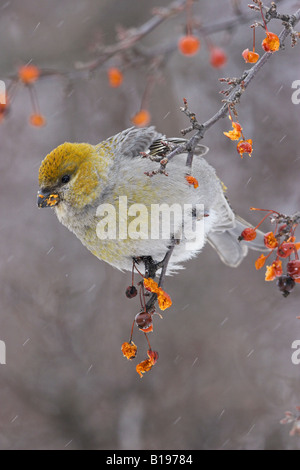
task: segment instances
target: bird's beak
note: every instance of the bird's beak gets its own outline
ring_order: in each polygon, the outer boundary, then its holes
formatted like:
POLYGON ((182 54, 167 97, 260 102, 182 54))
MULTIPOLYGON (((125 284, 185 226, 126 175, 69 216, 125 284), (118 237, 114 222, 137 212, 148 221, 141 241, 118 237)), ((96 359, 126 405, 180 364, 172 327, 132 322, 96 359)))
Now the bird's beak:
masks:
POLYGON ((37 204, 39 208, 49 207, 53 207, 57 205, 60 201, 59 195, 55 193, 48 192, 43 190, 39 190, 37 197, 37 204))

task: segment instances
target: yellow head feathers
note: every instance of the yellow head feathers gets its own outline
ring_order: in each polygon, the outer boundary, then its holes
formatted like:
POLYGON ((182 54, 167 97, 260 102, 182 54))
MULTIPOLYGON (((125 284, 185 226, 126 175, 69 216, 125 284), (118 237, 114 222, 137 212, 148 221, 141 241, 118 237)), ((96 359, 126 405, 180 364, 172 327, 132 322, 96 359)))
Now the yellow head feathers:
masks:
POLYGON ((65 174, 74 174, 79 168, 83 164, 89 159, 92 153, 94 153, 94 148, 92 145, 84 143, 72 143, 66 142, 59 146, 47 155, 41 164, 39 171, 39 187, 52 187, 56 185, 65 174))
POLYGON ((96 200, 101 193, 106 182, 109 169, 113 161, 110 157, 109 150, 106 146, 95 146, 85 143, 73 143, 65 142, 48 154, 42 162, 39 171, 39 182, 40 190, 50 190, 59 194, 61 200, 75 208, 80 209, 96 200), (65 177, 67 177, 68 184, 64 184, 65 177))

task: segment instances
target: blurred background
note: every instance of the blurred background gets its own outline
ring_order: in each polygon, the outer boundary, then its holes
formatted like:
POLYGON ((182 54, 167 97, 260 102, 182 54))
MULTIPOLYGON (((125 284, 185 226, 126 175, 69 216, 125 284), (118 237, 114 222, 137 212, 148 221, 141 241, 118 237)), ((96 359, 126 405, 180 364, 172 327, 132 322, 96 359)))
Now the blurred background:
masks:
MULTIPOLYGON (((254 263, 259 253, 252 252, 237 270, 226 267, 209 246, 180 273, 166 280, 165 288, 173 300, 173 306, 164 312, 162 321, 157 315, 150 337, 152 348, 159 351, 159 362, 141 380, 135 370, 137 362, 146 358, 145 337, 137 329, 133 338, 140 351, 133 364, 122 357, 121 344, 129 339, 132 320, 140 308, 137 299, 128 300, 124 294, 132 276, 117 271, 88 252, 74 235, 60 224, 51 210, 37 210, 38 170, 41 160, 55 147, 65 141, 86 141, 94 144, 132 125, 131 118, 139 110, 152 62, 133 61, 131 56, 114 55, 92 73, 74 68, 76 63, 93 61, 99 57, 99 48, 116 43, 118 30, 138 27, 151 19, 153 7, 168 7, 168 0, 49 0, 0 0, 0 78, 9 84, 21 65, 31 63, 50 73, 34 83, 40 109, 47 121, 45 127, 32 127, 29 122, 32 106, 28 90, 21 82, 14 89, 10 111, 0 123, 1 218, 0 223, 0 339, 6 343, 6 365, 0 365, 0 449, 300 449, 299 437, 289 437, 290 427, 279 424, 286 410, 294 411, 299 402, 299 366, 291 364, 292 342, 300 338, 299 308, 300 290, 297 286, 288 298, 283 298, 275 283, 264 281, 264 270, 256 271, 254 263), (113 66, 120 67, 124 75, 123 84, 116 89, 109 86, 107 69, 113 66)), ((289 215, 300 209, 299 178, 300 163, 299 124, 300 105, 292 104, 292 81, 299 79, 299 46, 292 49, 288 38, 285 49, 275 54, 251 84, 242 98, 238 110, 245 137, 253 139, 253 158, 239 158, 235 144, 222 134, 231 128, 228 118, 221 120, 206 133, 203 143, 211 148, 207 158, 226 185, 231 204, 240 215, 256 226, 261 214, 250 212, 249 207, 271 208, 289 215)), ((257 16, 247 8, 248 1, 201 1, 194 2, 193 17, 196 23, 209 27, 239 17, 236 26, 210 35, 208 40, 225 51, 228 61, 221 70, 210 65, 207 38, 200 36, 202 48, 195 57, 184 57, 173 47, 156 74, 156 80, 147 103, 153 125, 168 136, 180 136, 180 130, 190 124, 179 109, 185 96, 200 122, 206 121, 220 108, 222 98, 219 77, 239 77, 247 67, 241 55, 243 49, 252 47, 252 31, 249 27, 257 16)), ((152 48, 175 43, 185 30, 186 16, 184 11, 164 22, 137 45, 141 48, 152 48)), ((280 12, 291 14, 300 6, 298 1, 283 0, 277 4, 280 12)), ((257 52, 262 53, 263 29, 257 29, 257 52)), ((277 34, 283 26, 273 21, 269 29, 277 34)), ((268 222, 263 228, 272 230, 268 222)))

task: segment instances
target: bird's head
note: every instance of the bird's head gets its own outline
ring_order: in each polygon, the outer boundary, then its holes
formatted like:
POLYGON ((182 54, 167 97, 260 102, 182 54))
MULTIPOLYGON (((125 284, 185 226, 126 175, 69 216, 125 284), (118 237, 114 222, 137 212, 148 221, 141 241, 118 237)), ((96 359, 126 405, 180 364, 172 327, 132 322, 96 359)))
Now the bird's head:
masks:
POLYGON ((69 205, 74 209, 81 209, 88 204, 92 203, 99 194, 101 190, 101 177, 106 165, 104 160, 100 158, 95 147, 89 144, 81 143, 70 143, 66 142, 55 149, 45 157, 41 164, 39 171, 39 189, 37 203, 39 207, 55 207, 63 202, 69 205))

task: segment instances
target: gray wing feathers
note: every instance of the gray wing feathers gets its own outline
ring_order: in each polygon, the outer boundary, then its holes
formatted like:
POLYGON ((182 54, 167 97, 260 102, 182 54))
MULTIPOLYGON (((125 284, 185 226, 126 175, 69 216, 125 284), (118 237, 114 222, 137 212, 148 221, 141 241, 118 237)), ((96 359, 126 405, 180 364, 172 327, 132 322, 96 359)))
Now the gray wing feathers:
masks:
POLYGON ((118 153, 123 157, 128 158, 133 158, 140 155, 141 152, 146 152, 151 144, 156 140, 160 139, 164 137, 163 135, 157 132, 153 126, 146 128, 139 128, 133 127, 126 130, 109 139, 117 148, 118 153))
MULTIPOLYGON (((164 135, 156 131, 154 126, 143 128, 132 127, 123 131, 116 135, 107 139, 107 141, 113 143, 117 148, 120 155, 127 158, 133 158, 137 156, 142 152, 146 152, 151 146, 150 153, 153 155, 157 155, 167 147, 162 144, 161 140, 167 140, 175 145, 179 145, 186 142, 186 139, 178 138, 170 138, 166 139, 164 135)), ((203 145, 198 144, 195 150, 195 155, 204 155, 208 152, 209 148, 203 145)))

